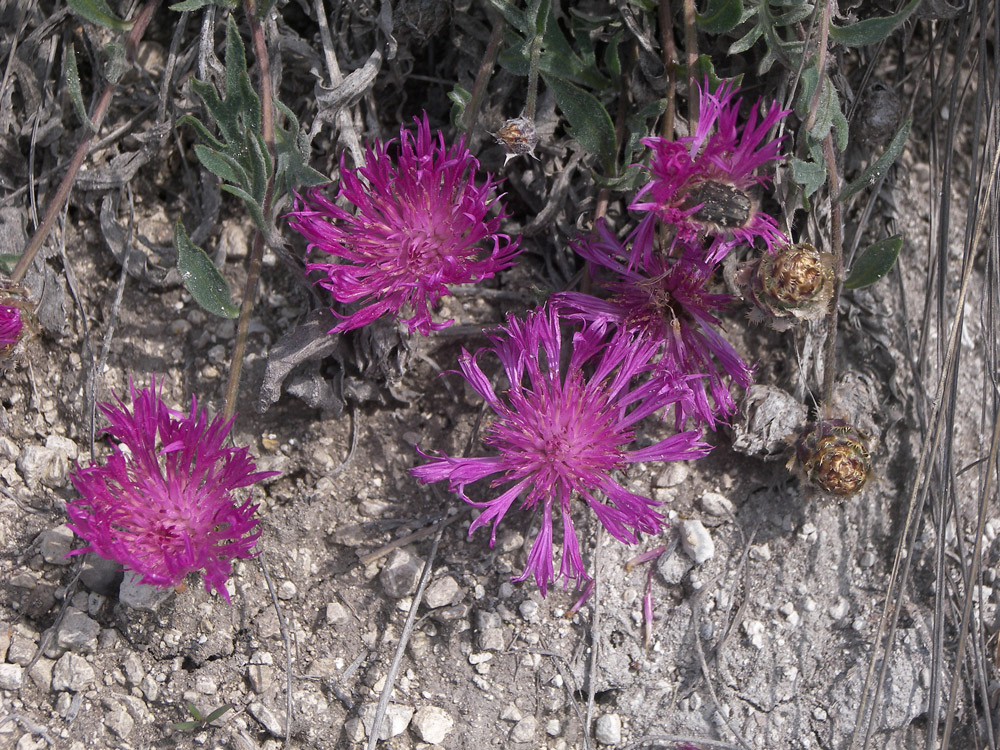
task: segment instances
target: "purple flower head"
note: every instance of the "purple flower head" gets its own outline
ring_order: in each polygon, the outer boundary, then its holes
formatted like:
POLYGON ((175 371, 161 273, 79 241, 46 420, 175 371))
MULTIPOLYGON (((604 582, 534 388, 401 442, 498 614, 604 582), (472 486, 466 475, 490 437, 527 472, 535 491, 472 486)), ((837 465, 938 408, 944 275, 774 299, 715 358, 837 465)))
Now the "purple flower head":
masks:
POLYGON ((22 327, 23 326, 20 309, 15 307, 0 305, 0 352, 17 343, 20 337, 22 327))
POLYGON ((232 559, 253 557, 252 549, 261 534, 250 498, 239 504, 232 492, 279 472, 258 472, 246 448, 224 448, 233 420, 223 421, 221 414, 209 422, 204 408, 200 412, 193 397, 189 415, 168 408, 157 393, 154 378, 148 388, 138 391, 130 380, 131 410, 116 396, 116 404, 104 403, 99 407, 111 425, 104 430, 114 441, 113 452, 103 466, 79 467, 69 476, 81 497, 67 504, 71 530, 90 544, 70 554, 92 551, 102 557, 116 561, 142 576, 142 583, 169 588, 180 583, 188 573, 202 569, 206 590, 214 590, 230 601, 224 585, 231 572, 232 559))
POLYGON ((522 581, 532 574, 544 597, 553 576, 553 516, 558 511, 562 521, 563 551, 560 573, 566 582, 587 580, 572 519, 572 499, 581 499, 615 538, 627 544, 636 544, 640 532, 655 534, 665 526, 651 499, 629 492, 613 476, 634 462, 683 460, 703 457, 710 449, 694 431, 677 434, 644 448, 634 447, 634 427, 642 418, 691 395, 684 380, 653 369, 656 345, 619 328, 609 338, 606 327, 595 325, 575 325, 568 352, 564 351, 562 320, 557 309, 537 308, 522 321, 509 315, 507 323, 491 334, 491 350, 498 357, 510 387, 497 393, 477 361, 482 350, 473 356, 464 350, 460 360, 461 373, 496 415, 483 440, 497 455, 470 458, 432 457, 431 462, 412 469, 413 475, 425 483, 449 480, 449 489, 484 512, 470 525, 470 535, 478 528, 492 523, 490 546, 495 543, 498 525, 517 500, 522 511, 541 511, 541 529, 532 546, 524 572, 513 580, 522 581), (510 484, 499 496, 487 501, 475 501, 466 494, 466 485, 491 476, 490 488, 510 484))
POLYGON ((657 367, 675 375, 704 376, 689 382, 694 399, 678 401, 674 411, 678 429, 691 417, 714 428, 718 418, 725 419, 737 410, 726 380, 727 375, 744 389, 752 383, 752 369, 718 330, 721 324, 715 313, 732 304, 731 295, 708 292, 714 267, 688 253, 676 258, 668 257, 655 250, 655 227, 652 222, 642 222, 625 241, 632 246, 627 250, 604 222, 599 222, 596 235, 574 246, 577 252, 591 263, 593 271, 602 268, 611 271, 611 278, 600 282, 609 298, 599 299, 581 293, 567 292, 555 295, 555 303, 565 309, 567 317, 634 329, 642 340, 653 343, 661 351, 657 367))
POLYGON ((490 218, 494 206, 499 206, 497 183, 489 174, 480 186, 474 182, 479 165, 462 140, 447 149, 442 134, 432 136, 426 112, 414 134, 401 126, 398 148, 392 149, 393 141, 367 146, 364 167, 349 169, 341 157, 341 180, 338 199, 357 207, 354 212, 343 209, 317 189, 296 198, 294 210, 288 215, 290 225, 307 239, 310 246, 334 257, 331 263, 309 263, 306 268, 326 274, 318 282, 343 304, 359 303, 356 311, 342 316, 330 333, 361 327, 386 314, 400 314, 406 307, 412 316, 405 320, 411 332, 416 330, 423 334, 449 326, 451 322, 434 323, 429 309, 448 292, 447 284, 478 282, 512 266, 519 242, 498 231, 505 214, 503 206, 490 218))
POLYGON ((740 101, 736 84, 723 84, 713 94, 706 85, 701 87, 698 124, 694 134, 673 141, 658 137, 644 138, 643 142, 652 149, 651 179, 638 193, 630 209, 651 212, 662 221, 675 229, 675 238, 685 244, 700 244, 706 234, 713 236, 707 256, 710 262, 720 260, 737 244, 752 245, 758 236, 770 247, 777 243, 788 243, 773 218, 759 210, 752 195, 752 189, 769 181, 769 176, 756 174, 760 167, 780 159, 780 139, 764 141, 769 130, 790 112, 773 102, 758 124, 756 105, 745 124, 737 126, 740 101))

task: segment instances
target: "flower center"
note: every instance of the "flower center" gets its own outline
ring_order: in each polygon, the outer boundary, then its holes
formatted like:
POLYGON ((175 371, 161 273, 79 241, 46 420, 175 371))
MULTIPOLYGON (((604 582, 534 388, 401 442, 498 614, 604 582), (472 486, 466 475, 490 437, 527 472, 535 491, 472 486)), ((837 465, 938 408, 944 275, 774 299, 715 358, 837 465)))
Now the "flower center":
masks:
POLYGON ((693 187, 684 197, 681 204, 681 208, 688 209, 700 206, 692 215, 693 219, 724 229, 731 229, 745 226, 750 220, 752 204, 750 197, 742 191, 730 185, 713 181, 705 181, 693 187))

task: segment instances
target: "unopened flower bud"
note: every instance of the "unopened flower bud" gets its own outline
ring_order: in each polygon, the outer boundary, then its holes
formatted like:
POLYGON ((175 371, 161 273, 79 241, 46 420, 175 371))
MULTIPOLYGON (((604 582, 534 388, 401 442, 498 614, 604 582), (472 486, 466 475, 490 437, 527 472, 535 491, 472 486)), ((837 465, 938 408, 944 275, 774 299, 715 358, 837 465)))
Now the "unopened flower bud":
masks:
POLYGON ((785 330, 801 320, 816 320, 826 315, 834 287, 833 254, 819 252, 812 244, 803 242, 782 247, 774 254, 765 254, 759 258, 740 265, 735 278, 737 285, 743 290, 745 298, 755 306, 749 317, 755 322, 767 321, 775 330, 785 330))
POLYGON ((809 423, 800 434, 795 444, 795 455, 789 462, 788 466, 797 470, 805 481, 827 493, 844 498, 855 494, 863 488, 871 473, 871 460, 868 448, 869 438, 843 419, 827 419, 821 421, 809 423))

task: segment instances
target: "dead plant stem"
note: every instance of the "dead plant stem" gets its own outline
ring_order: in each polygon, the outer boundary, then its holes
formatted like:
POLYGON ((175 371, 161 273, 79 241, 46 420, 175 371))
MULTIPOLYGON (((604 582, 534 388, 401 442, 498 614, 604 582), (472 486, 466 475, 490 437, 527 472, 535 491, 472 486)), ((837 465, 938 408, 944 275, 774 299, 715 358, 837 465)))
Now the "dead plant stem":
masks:
MULTIPOLYGON (((22 281, 28 269, 47 238, 58 215, 67 200, 78 173, 90 150, 90 144, 94 134, 99 131, 108 112, 117 86, 114 82, 108 81, 90 118, 93 128, 83 127, 83 136, 68 166, 65 174, 48 206, 41 222, 33 234, 11 275, 11 282, 16 285, 22 281)), ((161 0, 147 0, 134 17, 132 27, 126 40, 125 51, 126 60, 130 63, 134 62, 138 46, 161 0)))
POLYGON ((828 405, 832 400, 836 368, 835 362, 839 300, 842 288, 843 266, 843 246, 841 209, 838 197, 840 188, 832 133, 828 133, 824 141, 823 148, 827 168, 830 199, 830 233, 831 249, 834 256, 834 288, 830 304, 827 322, 827 336, 825 344, 822 402, 828 405))
POLYGON ((467 133, 471 134, 477 122, 479 111, 486 94, 487 89, 503 38, 505 23, 503 18, 498 12, 495 17, 492 33, 485 52, 483 60, 479 67, 473 88, 470 100, 463 112, 460 122, 462 129, 467 133))

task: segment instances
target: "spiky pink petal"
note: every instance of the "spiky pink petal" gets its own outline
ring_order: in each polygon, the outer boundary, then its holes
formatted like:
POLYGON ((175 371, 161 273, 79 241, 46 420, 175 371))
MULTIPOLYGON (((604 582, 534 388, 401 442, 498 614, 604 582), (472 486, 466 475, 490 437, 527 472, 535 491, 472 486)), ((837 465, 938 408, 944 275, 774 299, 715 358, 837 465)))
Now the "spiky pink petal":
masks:
POLYGON ((164 587, 177 586, 189 572, 201 570, 207 591, 213 589, 229 601, 225 585, 235 558, 250 558, 260 533, 250 497, 240 503, 232 493, 279 472, 258 472, 247 448, 224 447, 234 421, 224 421, 221 414, 209 422, 205 409, 199 411, 194 397, 188 415, 168 408, 158 395, 154 377, 148 387, 139 391, 130 380, 131 408, 115 395, 115 402, 98 405, 110 424, 103 432, 113 439, 113 451, 104 464, 78 468, 69 475, 80 496, 66 505, 71 529, 89 544, 71 554, 90 552, 117 562, 142 576, 141 583, 164 587))
POLYGON ((532 546, 525 570, 515 581, 533 576, 544 596, 553 577, 553 519, 557 510, 562 517, 563 553, 559 574, 567 582, 588 580, 572 521, 572 500, 582 500, 616 539, 628 544, 637 543, 640 533, 657 533, 665 526, 655 501, 628 491, 615 476, 633 462, 653 460, 683 460, 701 457, 710 450, 695 431, 681 433, 644 448, 633 447, 635 423, 644 416, 691 397, 684 380, 654 366, 657 345, 620 327, 612 333, 602 325, 571 325, 572 335, 564 361, 563 319, 554 307, 533 310, 524 321, 508 315, 507 323, 488 335, 493 345, 488 349, 498 357, 510 387, 498 394, 478 363, 482 351, 460 356, 460 371, 496 415, 482 442, 496 450, 496 457, 455 458, 426 456, 431 461, 411 471, 422 482, 449 481, 449 487, 465 501, 484 510, 470 527, 470 535, 481 526, 491 525, 491 547, 495 542, 498 525, 512 508, 533 512, 540 509, 541 529, 532 546), (468 484, 491 477, 490 488, 510 485, 492 500, 472 500, 465 490, 468 484))
POLYGON ((309 240, 309 247, 333 256, 331 262, 308 263, 307 268, 324 274, 318 281, 338 302, 357 306, 348 315, 333 311, 341 320, 330 332, 359 328, 383 316, 411 313, 405 320, 410 330, 426 335, 452 322, 433 322, 430 309, 448 292, 448 284, 480 282, 513 265, 519 242, 500 232, 500 223, 506 215, 496 192, 497 182, 489 175, 478 185, 476 181, 479 163, 465 146, 464 137, 448 149, 440 132, 432 136, 426 114, 417 121, 416 135, 402 126, 397 148, 392 141, 367 146, 364 166, 348 169, 342 156, 337 201, 331 201, 318 188, 296 198, 294 209, 288 216, 289 225, 309 240), (349 203, 354 209, 344 209, 338 203, 349 203))

